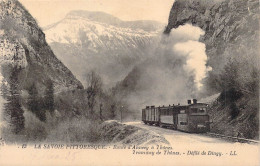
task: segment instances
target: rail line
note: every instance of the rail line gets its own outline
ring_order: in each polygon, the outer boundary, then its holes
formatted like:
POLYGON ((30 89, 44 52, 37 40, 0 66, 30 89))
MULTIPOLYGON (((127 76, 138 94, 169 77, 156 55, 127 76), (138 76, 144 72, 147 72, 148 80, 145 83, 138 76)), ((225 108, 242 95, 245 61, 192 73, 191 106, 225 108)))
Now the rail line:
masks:
POLYGON ((227 136, 220 134, 212 133, 208 132, 205 134, 219 138, 221 138, 231 140, 237 142, 248 143, 252 143, 259 144, 259 141, 257 140, 248 139, 244 138, 237 137, 227 136))
MULTIPOLYGON (((219 134, 208 132, 204 133, 196 133, 198 134, 205 135, 217 138, 220 138, 228 140, 235 142, 246 143, 250 143, 259 144, 260 142, 260 141, 256 140, 249 139, 238 137, 227 136, 225 135, 219 134)), ((163 127, 169 129, 171 128, 165 127, 163 127)), ((154 125, 149 125, 152 126, 154 125)))

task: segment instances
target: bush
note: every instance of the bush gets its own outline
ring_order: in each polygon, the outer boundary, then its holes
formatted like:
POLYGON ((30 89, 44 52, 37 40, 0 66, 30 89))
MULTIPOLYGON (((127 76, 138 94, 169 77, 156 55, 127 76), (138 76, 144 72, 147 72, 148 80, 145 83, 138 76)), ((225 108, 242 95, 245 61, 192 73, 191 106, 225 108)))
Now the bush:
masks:
POLYGON ((46 140, 46 141, 51 142, 57 142, 76 143, 83 143, 81 142, 87 143, 85 142, 93 143, 98 142, 100 138, 99 127, 99 126, 98 122, 93 121, 82 118, 80 119, 75 118, 71 120, 62 121, 64 122, 59 123, 57 127, 51 130, 46 140))
POLYGON ((25 111, 24 115, 25 117, 25 128, 24 132, 23 132, 25 136, 27 141, 30 142, 38 141, 42 141, 46 138, 48 133, 46 128, 46 124, 38 119, 34 114, 29 111, 25 111))
POLYGON ((25 129, 18 134, 14 134, 11 130, 10 126, 6 125, 3 126, 1 136, 9 143, 22 143, 26 142, 30 143, 47 141, 48 142, 76 143, 96 143, 101 140, 100 129, 99 131, 100 125, 99 121, 95 121, 83 118, 77 119, 79 118, 68 119, 61 122, 58 117, 53 116, 49 113, 47 113, 47 118, 46 123, 39 120, 33 113, 29 111, 25 111, 24 115, 25 117, 25 129))
POLYGON ((7 143, 20 143, 31 142, 29 143, 35 142, 42 141, 46 138, 48 133, 47 132, 45 123, 41 122, 34 114, 28 111, 25 111, 24 113, 25 121, 25 125, 23 130, 17 134, 13 133, 12 130, 12 126, 5 124, 1 129, 1 135, 7 143))

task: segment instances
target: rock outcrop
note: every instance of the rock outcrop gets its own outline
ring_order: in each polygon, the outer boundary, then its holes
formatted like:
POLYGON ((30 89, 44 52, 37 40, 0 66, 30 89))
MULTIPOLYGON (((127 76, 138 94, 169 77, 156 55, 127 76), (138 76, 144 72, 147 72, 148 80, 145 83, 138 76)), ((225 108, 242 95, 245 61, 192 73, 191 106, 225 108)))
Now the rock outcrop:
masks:
POLYGON ((259 32, 259 0, 216 0, 212 1, 196 0, 176 0, 172 8, 170 13, 168 25, 166 28, 165 33, 170 33, 171 28, 176 28, 184 24, 189 23, 195 26, 198 26, 205 31, 205 36, 200 40, 205 43, 207 54, 209 58, 208 65, 212 67, 215 72, 219 72, 224 66, 230 58, 239 57, 247 58, 245 56, 257 59, 259 50, 258 48, 259 32))
POLYGON ((208 58, 207 65, 213 68, 209 73, 203 85, 208 88, 208 93, 221 93, 219 98, 213 105, 210 110, 210 114, 213 121, 212 128, 212 132, 235 136, 239 135, 248 138, 258 138, 259 122, 259 80, 260 75, 259 54, 259 0, 216 0, 212 1, 202 0, 176 0, 172 7, 169 18, 169 21, 164 33, 169 34, 172 29, 188 23, 199 27, 205 31, 205 35, 200 40, 206 44, 206 51, 208 58))
POLYGON ((0 3, 0 57, 1 61, 2 73, 3 77, 7 77, 7 72, 5 66, 14 66, 19 67, 22 71, 19 76, 20 80, 20 89, 26 89, 28 85, 32 84, 32 82, 36 83, 38 87, 44 87, 47 80, 52 80, 54 84, 56 92, 75 89, 79 88, 83 88, 81 84, 73 75, 68 68, 64 66, 62 62, 58 60, 46 42, 45 35, 39 27, 36 21, 22 5, 19 1, 15 0, 1 0, 0 3))

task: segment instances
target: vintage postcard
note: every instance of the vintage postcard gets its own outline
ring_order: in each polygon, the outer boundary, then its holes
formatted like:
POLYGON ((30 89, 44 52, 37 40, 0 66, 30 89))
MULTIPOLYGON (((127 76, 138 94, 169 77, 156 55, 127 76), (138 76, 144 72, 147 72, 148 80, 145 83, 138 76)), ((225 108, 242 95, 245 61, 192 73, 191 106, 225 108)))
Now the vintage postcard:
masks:
POLYGON ((0 149, 0 166, 22 165, 53 166, 71 165, 76 166, 125 166, 133 165, 148 166, 259 166, 259 94, 260 72, 259 43, 259 0, 254 0, 0 0, 0 149))

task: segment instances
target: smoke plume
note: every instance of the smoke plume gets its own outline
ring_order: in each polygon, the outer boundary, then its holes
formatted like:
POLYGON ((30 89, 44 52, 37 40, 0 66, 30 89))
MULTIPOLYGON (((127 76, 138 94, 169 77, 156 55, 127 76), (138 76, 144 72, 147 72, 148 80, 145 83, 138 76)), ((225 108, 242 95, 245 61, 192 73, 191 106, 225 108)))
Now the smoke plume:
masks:
POLYGON ((187 99, 195 98, 201 86, 202 86, 201 81, 206 75, 207 70, 208 70, 206 66, 207 56, 205 52, 205 44, 199 42, 200 37, 205 34, 200 28, 187 24, 171 31, 170 35, 162 35, 160 40, 156 46, 152 47, 145 60, 139 63, 135 68, 126 78, 121 85, 125 91, 122 99, 127 102, 131 110, 140 112, 140 109, 148 105, 155 105, 157 106, 177 104, 186 104, 187 99))

